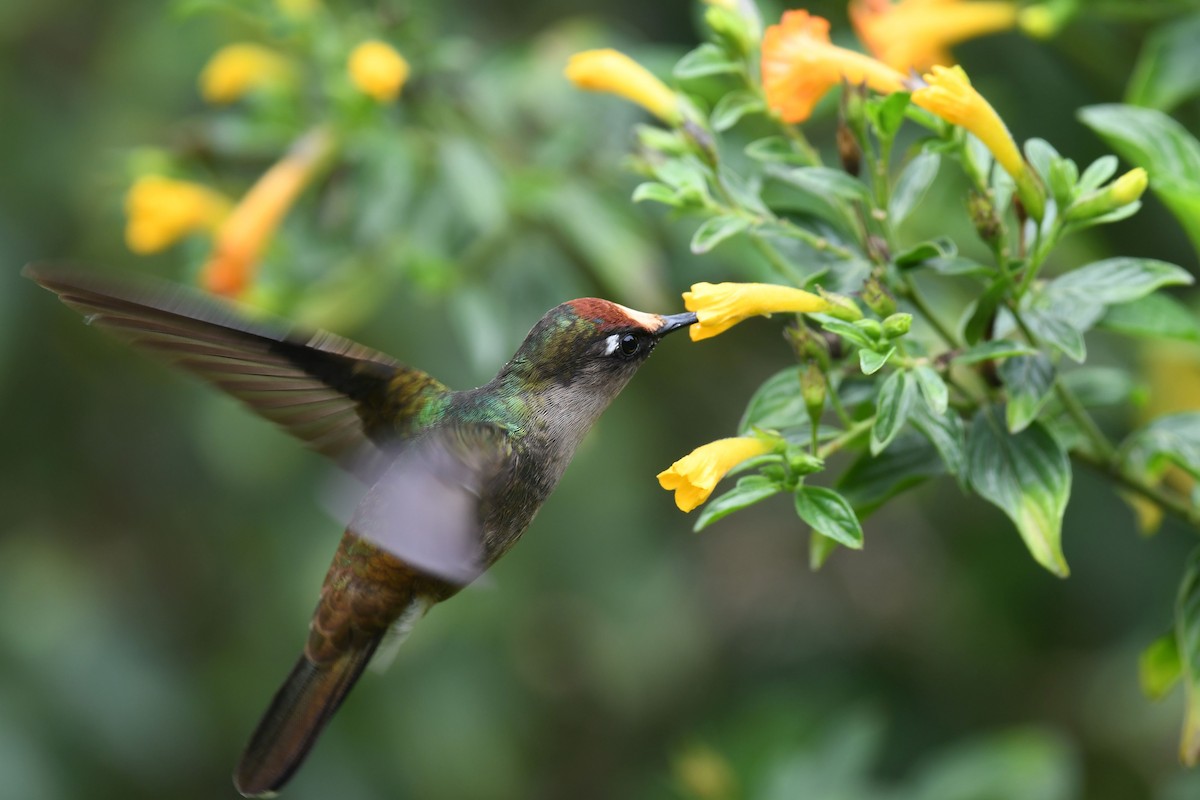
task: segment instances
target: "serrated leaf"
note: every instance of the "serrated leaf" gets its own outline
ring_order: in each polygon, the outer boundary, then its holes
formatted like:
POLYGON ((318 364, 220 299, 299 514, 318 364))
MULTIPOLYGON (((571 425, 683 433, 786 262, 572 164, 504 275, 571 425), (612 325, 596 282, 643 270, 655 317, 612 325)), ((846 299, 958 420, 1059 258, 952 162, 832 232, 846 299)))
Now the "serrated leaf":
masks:
POLYGON ((1085 107, 1078 112, 1081 120, 1095 131, 1120 155, 1137 166, 1145 168, 1150 176, 1151 189, 1172 212, 1184 228, 1196 249, 1200 251, 1200 143, 1178 122, 1156 110, 1118 104, 1085 107))
POLYGON ((803 485, 795 492, 795 506, 798 516, 816 532, 831 539, 844 546, 853 549, 861 549, 863 544, 863 532, 857 516, 848 502, 836 491, 824 487, 803 485))
POLYGON ((966 365, 991 360, 997 360, 1034 354, 1038 351, 1023 343, 1002 339, 980 343, 954 356, 953 360, 955 364, 966 365))
POLYGON ((1038 353, 1009 359, 1000 364, 999 373, 1007 392, 1006 416, 1008 429, 1011 433, 1017 433, 1028 427, 1037 417, 1042 408, 1050 398, 1055 378, 1054 366, 1046 354, 1038 353))
POLYGON ((750 221, 743 217, 728 215, 721 215, 706 220, 696 231, 692 238, 690 245, 691 252, 698 255, 709 252, 722 242, 750 228, 750 221))
POLYGON ((880 353, 864 348, 859 350, 860 366, 861 370, 864 375, 872 375, 884 366, 895 352, 896 347, 890 347, 886 352, 880 353))
POLYGON ((1149 700, 1157 701, 1166 696, 1182 676, 1183 667, 1174 630, 1158 638, 1142 652, 1139 658, 1139 681, 1143 692, 1149 700))
POLYGON ((900 175, 893 190, 888 209, 889 217, 893 225, 899 225, 919 204, 937 175, 941 158, 938 154, 925 152, 918 155, 909 162, 900 175))
POLYGON ((948 473, 960 478, 964 474, 966 461, 965 428, 962 420, 957 413, 949 409, 941 414, 936 414, 925 404, 917 403, 911 413, 910 420, 914 428, 929 441, 937 451, 948 473))
POLYGON ((710 116, 710 124, 714 131, 723 132, 733 127, 744 115, 762 112, 766 108, 761 98, 757 95, 748 91, 734 91, 722 96, 715 106, 710 116))
POLYGON ((693 531, 699 532, 728 515, 757 503, 780 492, 781 488, 777 483, 761 475, 749 475, 740 479, 734 488, 707 502, 697 519, 693 531))
POLYGON ((907 370, 897 370, 888 376, 881 387, 876 402, 876 417, 871 429, 870 444, 870 452, 876 455, 883 451, 901 430, 913 407, 914 389, 912 378, 907 370))
POLYGON ((947 385, 941 376, 932 368, 926 365, 920 365, 912 370, 913 376, 927 405, 934 414, 939 415, 946 413, 949 398, 947 385))
POLYGON ((738 425, 739 435, 747 435, 755 428, 781 430, 808 425, 808 416, 800 393, 799 368, 788 367, 773 375, 761 384, 752 396, 738 425))
POLYGON ((1009 434, 999 408, 986 408, 977 414, 971 426, 967 447, 967 470, 970 482, 975 492, 1004 511, 1016 526, 1030 552, 1038 563, 1057 576, 1065 577, 1070 573, 1061 549, 1062 520, 1071 487, 1071 470, 1067 454, 1058 442, 1046 429, 1036 422, 1018 434, 1009 434))
POLYGON ((1167 466, 1172 464, 1181 468, 1194 477, 1200 477, 1200 412, 1188 411, 1159 417, 1130 435, 1122 444, 1120 450, 1124 462, 1134 474, 1161 475, 1167 466))
POLYGON ((1160 293, 1154 293, 1135 301, 1110 308, 1098 323, 1099 327, 1132 336, 1189 341, 1200 341, 1200 325, 1195 314, 1170 296, 1160 293))
POLYGON ((687 79, 712 75, 733 73, 742 69, 737 62, 731 60, 720 47, 711 43, 704 43, 686 54, 677 62, 673 70, 675 77, 682 79, 687 79))
POLYGON ((1187 766, 1195 766, 1200 759, 1200 549, 1195 549, 1189 557, 1185 573, 1177 594, 1175 610, 1175 636, 1182 669, 1186 705, 1185 718, 1180 746, 1180 757, 1187 766))
POLYGON ((1200 90, 1200 50, 1195 46, 1200 37, 1200 14, 1180 19, 1174 19, 1155 30, 1145 41, 1127 87, 1126 100, 1130 104, 1149 107, 1168 112, 1200 90))
POLYGON ((654 182, 645 182, 635 187, 631 198, 634 203, 638 203, 646 201, 656 202, 673 207, 679 207, 685 204, 675 190, 662 183, 654 182))
POLYGON ((1126 303, 1140 299, 1165 286, 1192 284, 1194 280, 1190 273, 1178 266, 1166 262, 1145 258, 1117 257, 1095 262, 1060 276, 1048 283, 1042 293, 1052 304, 1091 304, 1108 306, 1126 303))
POLYGON ((894 496, 931 478, 945 474, 946 470, 937 450, 918 434, 903 434, 884 452, 876 457, 863 452, 838 479, 836 487, 861 516, 866 515, 894 496))

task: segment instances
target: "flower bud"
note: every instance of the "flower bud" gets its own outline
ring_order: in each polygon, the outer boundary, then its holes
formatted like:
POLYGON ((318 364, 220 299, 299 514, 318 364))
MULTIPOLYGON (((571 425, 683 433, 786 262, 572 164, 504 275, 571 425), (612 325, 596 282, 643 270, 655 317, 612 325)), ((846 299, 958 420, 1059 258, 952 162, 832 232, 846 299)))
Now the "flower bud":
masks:
POLYGON ((732 50, 744 56, 754 51, 754 39, 746 20, 738 11, 720 5, 712 4, 706 10, 704 15, 705 23, 719 39, 728 44, 732 50))
POLYGON ((999 238, 1001 231, 1001 221, 992 201, 987 195, 977 192, 971 192, 968 199, 968 213, 977 233, 984 242, 992 244, 999 238))
POLYGON ((895 301, 882 285, 877 276, 873 275, 865 283, 860 293, 860 298, 873 312, 881 317, 886 317, 893 314, 896 310, 895 301))
POLYGON ((1102 216, 1138 200, 1148 187, 1148 177, 1146 171, 1139 167, 1130 171, 1108 184, 1078 199, 1065 210, 1063 218, 1067 221, 1083 221, 1102 216))
POLYGON ((817 364, 810 362, 799 375, 801 394, 812 425, 816 429, 824 410, 827 388, 825 376, 817 364))
POLYGON ((912 318, 911 314, 902 312, 892 314, 882 321, 882 328, 884 336, 889 339, 893 339, 906 335, 911 328, 912 318))
POLYGON ((863 331, 867 336, 876 341, 880 341, 884 335, 883 329, 881 323, 877 320, 870 318, 864 318, 855 322, 854 325, 863 331))

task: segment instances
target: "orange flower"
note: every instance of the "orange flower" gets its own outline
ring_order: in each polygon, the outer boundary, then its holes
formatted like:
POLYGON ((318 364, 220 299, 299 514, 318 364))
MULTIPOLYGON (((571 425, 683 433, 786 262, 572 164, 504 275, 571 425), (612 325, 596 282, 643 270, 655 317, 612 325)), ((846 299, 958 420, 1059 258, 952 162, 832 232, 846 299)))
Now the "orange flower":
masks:
POLYGON ((905 75, 866 55, 833 45, 829 39, 829 21, 800 10, 784 12, 780 25, 769 26, 763 38, 762 51, 762 77, 768 105, 788 123, 802 122, 810 116, 814 106, 828 90, 844 79, 854 84, 865 84, 874 90, 884 94, 903 91, 905 75))
POLYGON ((262 251, 299 195, 319 171, 333 152, 335 140, 327 130, 317 128, 298 140, 285 157, 263 174, 237 205, 218 230, 213 252, 201 275, 201 282, 208 291, 229 296, 239 295, 249 284, 262 251))
POLYGON ((934 65, 951 65, 955 63, 947 48, 973 38, 1014 28, 1018 21, 1019 10, 1015 3, 998 0, 991 2, 963 2, 959 0, 900 0, 894 3, 889 0, 851 0, 849 11, 851 20, 861 40, 876 57, 897 70, 925 70, 934 65))

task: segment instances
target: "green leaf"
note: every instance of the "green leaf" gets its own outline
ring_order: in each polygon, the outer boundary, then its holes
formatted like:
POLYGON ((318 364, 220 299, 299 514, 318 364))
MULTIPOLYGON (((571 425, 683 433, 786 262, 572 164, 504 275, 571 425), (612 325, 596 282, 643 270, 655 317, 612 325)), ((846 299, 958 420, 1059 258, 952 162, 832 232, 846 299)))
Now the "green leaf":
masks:
POLYGON ((813 530, 810 534, 809 541, 809 565, 811 571, 816 572, 822 567, 829 557, 839 546, 836 541, 813 530))
POLYGON ((804 165, 808 163, 808 158, 796 150, 792 142, 783 136, 771 136, 752 141, 746 146, 744 151, 747 156, 759 162, 804 165))
POLYGON ((1031 138, 1026 141, 1024 147, 1025 154, 1027 159, 1044 182, 1050 184, 1051 166, 1054 160, 1062 157, 1049 142, 1039 138, 1031 138))
POLYGON ((710 251, 722 242, 750 228, 750 221, 744 217, 728 215, 720 215, 709 219, 702 223, 693 236, 690 246, 692 253, 699 255, 710 251))
POLYGON ((1176 598, 1175 617, 1175 634, 1184 682, 1186 709, 1180 748, 1181 759, 1188 767, 1195 766, 1200 759, 1200 549, 1195 549, 1189 557, 1187 567, 1176 598))
POLYGON ((897 370, 887 377, 880 389, 876 404, 876 416, 872 427, 870 441, 870 452, 876 455, 883 451, 899 432, 907 420, 914 401, 914 389, 913 382, 907 370, 897 370))
POLYGON ((1126 102, 1135 105, 1149 107, 1168 112, 1200 91, 1200 52, 1195 43, 1200 40, 1200 14, 1182 19, 1174 19, 1158 28, 1146 39, 1127 87, 1126 102))
POLYGON ((740 479, 734 488, 711 500, 705 505, 696 521, 693 530, 699 532, 722 518, 759 502, 780 492, 781 488, 778 484, 762 475, 749 475, 740 479))
POLYGON ((897 267, 904 269, 916 267, 930 260, 952 258, 957 254, 957 247, 953 241, 944 238, 920 243, 894 256, 892 260, 897 267))
POLYGON ((680 207, 685 204, 675 190, 662 183, 654 182, 644 182, 636 187, 632 194, 632 202, 637 203, 645 201, 655 202, 674 207, 680 207))
POLYGON ((766 108, 761 98, 757 95, 748 91, 735 91, 724 95, 716 104, 710 116, 710 124, 715 132, 723 132, 733 127, 744 115, 762 112, 766 108))
POLYGON ((1119 161, 1115 155, 1107 154, 1095 160, 1084 172, 1078 181, 1077 188, 1080 194, 1086 193, 1099 188, 1116 174, 1119 166, 1119 161))
POLYGON ((971 485, 978 494, 1004 511, 1014 523, 1036 561, 1058 577, 1065 577, 1070 573, 1061 549, 1061 525, 1071 486, 1071 471, 1067 454, 1043 426, 1035 422, 1018 434, 1009 434, 998 408, 980 410, 972 423, 967 448, 968 474, 971 485))
POLYGON ((931 478, 945 474, 945 468, 937 450, 917 434, 904 434, 897 438, 890 448, 876 457, 863 452, 850 467, 839 477, 836 487, 860 515, 866 515, 894 496, 931 478))
POLYGON ((954 364, 967 365, 992 360, 997 360, 1019 356, 1025 356, 1035 354, 1037 350, 1025 344, 1004 339, 982 342, 953 357, 954 364))
POLYGON ((1139 660, 1139 681, 1143 692, 1149 700, 1157 701, 1166 696, 1182 676, 1183 667, 1174 630, 1173 631, 1158 638, 1141 653, 1139 660))
POLYGON ((1148 295, 1163 286, 1192 284, 1194 280, 1190 273, 1178 266, 1153 259, 1126 257, 1117 257, 1095 262, 1057 277, 1046 286, 1042 293, 1052 304, 1088 304, 1108 306, 1132 302, 1148 295))
POLYGON ((905 118, 910 102, 911 95, 906 92, 897 92, 880 99, 873 98, 867 102, 868 114, 880 136, 885 139, 892 139, 899 130, 905 118))
POLYGON ((947 472, 958 477, 963 475, 966 462, 965 427, 961 418, 952 409, 936 415, 926 404, 916 404, 910 417, 911 422, 916 430, 929 441, 937 451, 945 466, 947 472))
POLYGON ((473 225, 479 232, 497 231, 507 225, 508 212, 504 180, 490 155, 479 145, 462 135, 441 139, 440 150, 441 167, 447 185, 453 195, 459 214, 473 225))
POLYGON ((1123 460, 1134 474, 1161 475, 1168 465, 1178 466, 1194 477, 1200 478, 1200 411, 1189 411, 1159 417, 1130 435, 1122 444, 1120 450, 1123 460))
POLYGON ((738 72, 741 68, 737 62, 731 60, 720 47, 711 43, 705 43, 684 55, 676 64, 672 72, 678 79, 685 79, 738 72))
POLYGON ((849 323, 824 315, 812 315, 822 328, 839 336, 849 342, 861 348, 869 350, 873 349, 876 343, 863 329, 849 323))
POLYGON ((859 350, 860 366, 864 375, 872 375, 884 366, 890 358, 896 352, 896 347, 890 347, 886 352, 882 353, 863 348, 859 350))
POLYGON ((1010 286, 1010 278, 1006 275, 1002 275, 994 279, 982 295, 972 304, 971 311, 964 326, 964 337, 969 344, 974 344, 983 339, 989 328, 1002 301, 1010 286))
POLYGON ((853 549, 861 549, 863 544, 863 532, 858 519, 852 507, 838 492, 824 487, 803 485, 795 492, 795 506, 798 516, 816 532, 835 541, 843 546, 853 549))
POLYGON ((1200 323, 1193 312, 1169 296, 1161 293, 1154 293, 1135 301, 1110 308, 1098 323, 1099 327, 1132 336, 1189 341, 1200 341, 1200 323))
POLYGON ((1088 366, 1068 371, 1060 376, 1060 380, 1068 390, 1072 392, 1084 407, 1092 407, 1117 405, 1128 401, 1138 386, 1128 372, 1120 368, 1088 366))
POLYGON ((898 178, 889 202, 888 213, 892 225, 899 225, 921 201, 937 175, 941 158, 939 154, 926 152, 918 155, 910 161, 898 178))
POLYGON ((793 366, 784 369, 768 378, 753 394, 738 426, 739 435, 748 435, 755 428, 781 430, 808 425, 808 416, 800 392, 799 369, 793 366))
POLYGON ((1080 119, 1095 131, 1120 155, 1130 162, 1147 170, 1151 180, 1151 189, 1173 213, 1184 228, 1196 249, 1200 250, 1200 143, 1179 123, 1159 111, 1120 104, 1089 106, 1078 111, 1080 119))
POLYGON ((937 415, 945 414, 948 406, 948 388, 942 377, 932 368, 926 365, 920 365, 912 370, 913 376, 929 408, 937 415))
POLYGON ((998 372, 1007 390, 1006 416, 1008 429, 1011 433, 1017 433, 1028 427, 1037 417, 1042 408, 1050 398, 1055 378, 1054 365, 1044 353, 1022 356, 1003 361, 998 372))
POLYGON ((1068 321, 1056 315, 1050 310, 1035 309, 1023 313, 1024 321, 1039 340, 1057 349, 1078 363, 1082 363, 1086 358, 1086 347, 1082 332, 1068 321))
POLYGON ((822 197, 832 196, 842 200, 852 202, 857 201, 869 206, 870 200, 869 189, 865 184, 842 170, 825 167, 808 166, 779 171, 775 176, 812 194, 822 197))

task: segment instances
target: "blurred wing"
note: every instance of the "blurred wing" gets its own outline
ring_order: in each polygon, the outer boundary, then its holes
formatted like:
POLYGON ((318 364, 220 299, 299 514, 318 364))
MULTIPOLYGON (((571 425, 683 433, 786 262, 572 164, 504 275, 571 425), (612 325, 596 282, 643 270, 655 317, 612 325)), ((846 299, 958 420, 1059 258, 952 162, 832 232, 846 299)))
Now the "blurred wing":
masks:
POLYGON ((456 584, 469 584, 487 568, 487 544, 484 526, 485 504, 515 475, 519 458, 503 428, 491 425, 468 425, 436 429, 405 445, 357 507, 348 527, 352 532, 373 542, 412 566, 456 584))
POLYGON ((320 331, 308 333, 246 320, 231 305, 176 285, 146 280, 115 280, 66 269, 30 264, 23 273, 58 296, 67 305, 85 315, 86 321, 193 373, 239 399, 251 409, 359 475, 396 436, 405 419, 413 417, 430 397, 448 390, 426 374, 357 343, 320 331))

